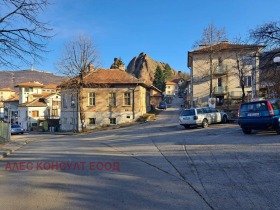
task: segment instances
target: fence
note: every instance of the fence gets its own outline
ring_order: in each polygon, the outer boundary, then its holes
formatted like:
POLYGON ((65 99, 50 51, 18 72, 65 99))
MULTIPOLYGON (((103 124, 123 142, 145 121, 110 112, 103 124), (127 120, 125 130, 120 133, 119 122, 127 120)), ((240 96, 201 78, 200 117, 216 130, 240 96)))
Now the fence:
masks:
POLYGON ((2 121, 0 121, 0 143, 8 140, 9 136, 8 129, 8 123, 6 123, 2 121))

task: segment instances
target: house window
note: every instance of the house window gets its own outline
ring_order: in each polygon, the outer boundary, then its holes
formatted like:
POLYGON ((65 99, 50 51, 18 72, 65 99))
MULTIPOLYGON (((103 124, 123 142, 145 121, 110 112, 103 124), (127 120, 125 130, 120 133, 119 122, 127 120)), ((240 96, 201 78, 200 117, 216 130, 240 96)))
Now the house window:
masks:
POLYGON ((110 122, 110 124, 116 124, 116 118, 109 118, 110 122))
POLYGON ((96 124, 96 118, 89 118, 89 124, 92 125, 96 124))
POLYGON ((167 86, 167 89, 170 89, 170 86, 167 86))
POLYGON ((129 92, 125 92, 124 95, 124 105, 131 105, 131 93, 129 92))
POLYGON ((109 96, 109 106, 116 106, 116 93, 110 93, 109 96))
POLYGON ((25 92, 29 92, 29 88, 27 87, 25 87, 24 90, 25 92))
POLYGON ((222 78, 218 78, 218 87, 222 87, 223 85, 222 86, 223 81, 222 83, 222 78))
POLYGON ((88 92, 88 105, 91 106, 95 106, 95 93, 94 92, 90 92, 89 94, 88 92))
POLYGON ((33 87, 30 87, 29 90, 29 92, 33 92, 33 87))
POLYGON ((39 111, 32 111, 32 116, 33 118, 38 117, 39 117, 39 111))
POLYGON ((52 116, 58 116, 58 110, 56 109, 52 109, 51 117, 52 116))
POLYGON ((244 79, 244 86, 247 87, 251 87, 252 85, 252 77, 250 76, 245 76, 244 79))

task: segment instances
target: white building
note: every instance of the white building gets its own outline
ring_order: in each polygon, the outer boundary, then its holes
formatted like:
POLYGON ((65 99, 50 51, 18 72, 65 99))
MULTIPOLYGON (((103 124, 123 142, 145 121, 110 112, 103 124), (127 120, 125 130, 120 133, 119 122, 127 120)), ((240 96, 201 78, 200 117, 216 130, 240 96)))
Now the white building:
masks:
POLYGON ((36 130, 41 129, 39 130, 45 131, 49 129, 49 127, 57 127, 59 126, 59 122, 61 110, 61 97, 59 93, 52 93, 47 95, 46 95, 36 99, 30 102, 23 103, 18 105, 18 121, 21 126, 26 130, 36 130))

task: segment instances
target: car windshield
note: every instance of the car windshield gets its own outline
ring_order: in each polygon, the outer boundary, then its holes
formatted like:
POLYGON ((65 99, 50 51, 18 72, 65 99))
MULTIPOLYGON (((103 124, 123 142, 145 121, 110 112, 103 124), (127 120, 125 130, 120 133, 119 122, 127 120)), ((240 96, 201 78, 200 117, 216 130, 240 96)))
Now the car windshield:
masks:
POLYGON ((194 109, 190 109, 188 110, 184 110, 181 112, 181 116, 191 116, 195 115, 195 110, 194 109))
POLYGON ((267 106, 266 102, 264 101, 260 102, 257 102, 244 104, 243 103, 240 109, 241 112, 253 112, 266 111, 268 109, 267 106))
POLYGON ((12 125, 11 128, 20 128, 20 126, 18 125, 12 125))

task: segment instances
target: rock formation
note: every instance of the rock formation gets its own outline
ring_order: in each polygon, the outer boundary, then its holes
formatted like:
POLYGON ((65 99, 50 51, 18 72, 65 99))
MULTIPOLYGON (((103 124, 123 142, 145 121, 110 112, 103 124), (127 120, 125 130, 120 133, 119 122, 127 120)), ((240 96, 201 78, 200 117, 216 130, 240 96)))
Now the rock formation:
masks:
MULTIPOLYGON (((166 63, 156 61, 151 58, 146 54, 142 52, 142 53, 139 54, 139 56, 133 58, 129 63, 127 67, 127 72, 132 74, 136 77, 144 81, 148 84, 152 84, 154 79, 155 71, 158 65, 163 71, 164 71, 166 64, 166 63)), ((176 72, 173 68, 172 70, 175 76, 176 72)))

